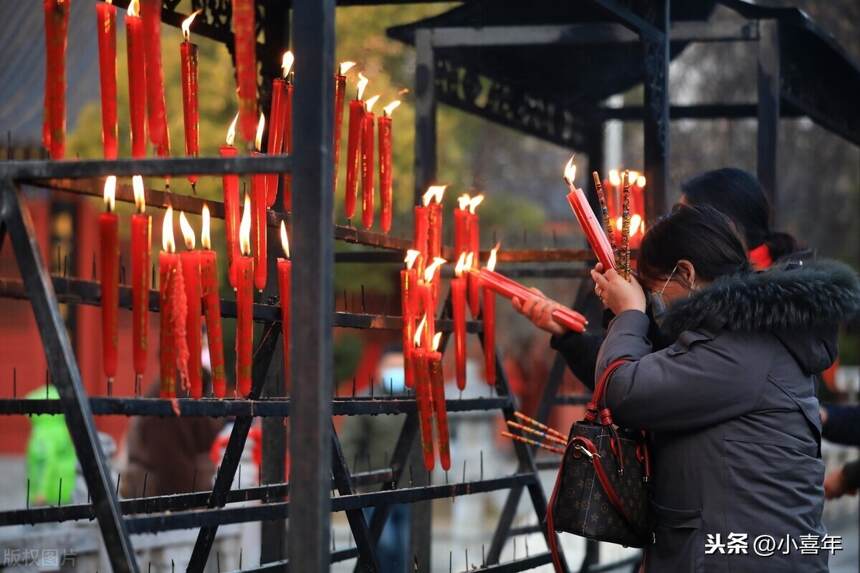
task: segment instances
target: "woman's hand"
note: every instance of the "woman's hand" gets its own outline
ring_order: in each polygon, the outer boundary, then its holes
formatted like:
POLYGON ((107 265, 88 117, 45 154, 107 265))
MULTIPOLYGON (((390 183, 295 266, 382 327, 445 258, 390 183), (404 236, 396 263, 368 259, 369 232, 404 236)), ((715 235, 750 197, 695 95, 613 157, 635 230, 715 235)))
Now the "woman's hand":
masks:
POLYGON ((535 296, 522 300, 516 297, 511 299, 512 307, 518 312, 526 317, 534 324, 538 327, 554 335, 562 335, 566 333, 568 329, 555 321, 552 317, 552 312, 557 309, 563 308, 563 306, 557 302, 544 296, 542 292, 535 288, 529 289, 534 292, 535 296))
POLYGON ((638 310, 644 313, 646 309, 646 299, 643 289, 635 279, 626 280, 613 269, 603 272, 603 264, 598 263, 590 273, 595 283, 595 292, 606 308, 610 309, 616 316, 627 310, 638 310))

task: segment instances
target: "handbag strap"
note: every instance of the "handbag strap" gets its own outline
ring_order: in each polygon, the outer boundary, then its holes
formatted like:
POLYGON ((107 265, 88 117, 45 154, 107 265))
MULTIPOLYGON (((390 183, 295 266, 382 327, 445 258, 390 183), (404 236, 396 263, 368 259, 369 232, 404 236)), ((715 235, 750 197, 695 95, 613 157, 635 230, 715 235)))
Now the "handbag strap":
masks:
MULTIPOLYGON (((618 367, 627 362, 625 359, 617 359, 609 364, 606 369, 602 372, 596 383, 591 399, 587 405, 585 419, 589 422, 595 422, 598 418, 599 407, 604 398, 605 390, 610 377, 618 367)), ((600 417, 599 423, 603 425, 612 425, 611 415, 608 408, 604 407, 600 417)))

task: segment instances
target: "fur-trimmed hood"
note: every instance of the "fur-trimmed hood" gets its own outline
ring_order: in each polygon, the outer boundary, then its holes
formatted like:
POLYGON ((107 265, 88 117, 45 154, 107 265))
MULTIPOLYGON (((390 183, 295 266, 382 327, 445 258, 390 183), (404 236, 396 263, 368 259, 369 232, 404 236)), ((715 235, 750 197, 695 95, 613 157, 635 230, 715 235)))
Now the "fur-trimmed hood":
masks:
POLYGON ((783 264, 763 272, 745 272, 723 277, 671 306, 660 329, 673 340, 683 331, 700 328, 749 332, 769 332, 778 336, 808 372, 822 371, 836 357, 835 334, 837 324, 854 318, 860 311, 860 280, 856 272, 844 264, 830 261, 783 264))

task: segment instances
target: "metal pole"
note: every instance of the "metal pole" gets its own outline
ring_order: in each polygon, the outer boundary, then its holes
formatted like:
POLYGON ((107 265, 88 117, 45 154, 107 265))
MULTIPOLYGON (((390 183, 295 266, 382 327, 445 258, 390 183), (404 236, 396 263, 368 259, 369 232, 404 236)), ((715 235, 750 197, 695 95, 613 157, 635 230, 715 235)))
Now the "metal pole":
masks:
POLYGON ((332 332, 333 322, 333 236, 332 157, 331 153, 333 116, 334 36, 335 0, 294 0, 293 5, 295 51, 301 55, 296 61, 296 76, 303 80, 296 85, 294 110, 319 110, 318 113, 294 113, 295 136, 293 181, 295 186, 293 233, 294 256, 292 298, 303 303, 294 306, 292 316, 293 345, 291 358, 293 411, 291 421, 290 444, 291 457, 290 484, 300 495, 293 496, 288 537, 290 569, 306 573, 328 571, 330 559, 331 402, 333 370, 332 332))
POLYGON ((643 35, 645 72, 644 85, 644 155, 645 171, 648 183, 648 191, 645 195, 647 219, 652 220, 665 212, 667 203, 669 141, 669 94, 668 81, 670 57, 668 35, 670 16, 670 0, 661 0, 656 2, 654 24, 663 33, 656 37, 643 35))
POLYGON ((777 176, 778 130, 780 111, 780 90, 781 82, 779 24, 777 20, 759 20, 760 36, 758 44, 757 87, 758 98, 757 169, 758 178, 770 199, 772 215, 777 213, 776 206, 778 185, 777 176))

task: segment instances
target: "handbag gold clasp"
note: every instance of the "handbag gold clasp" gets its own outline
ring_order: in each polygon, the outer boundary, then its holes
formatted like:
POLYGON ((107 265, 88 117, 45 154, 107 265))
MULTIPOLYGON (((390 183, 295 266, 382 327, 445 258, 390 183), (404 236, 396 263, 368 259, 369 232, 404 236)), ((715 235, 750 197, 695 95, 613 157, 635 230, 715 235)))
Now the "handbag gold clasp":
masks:
POLYGON ((600 458, 600 455, 597 453, 593 453, 586 448, 586 447, 581 444, 578 443, 574 446, 591 460, 595 457, 600 458))

